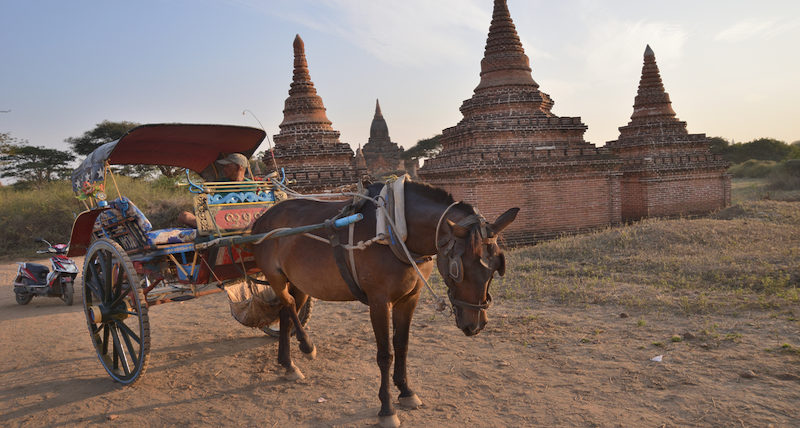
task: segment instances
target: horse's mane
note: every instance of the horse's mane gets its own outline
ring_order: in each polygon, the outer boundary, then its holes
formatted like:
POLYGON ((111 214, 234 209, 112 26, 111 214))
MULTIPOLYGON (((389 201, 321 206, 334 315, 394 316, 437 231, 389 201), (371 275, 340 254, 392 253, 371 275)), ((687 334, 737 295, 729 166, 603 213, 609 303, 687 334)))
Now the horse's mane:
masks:
MULTIPOLYGON (((405 184, 418 195, 433 202, 449 205, 456 201, 450 193, 443 189, 432 186, 426 183, 408 180, 405 184)), ((384 183, 373 183, 368 186, 368 196, 372 198, 378 195, 384 186, 384 183)), ((471 204, 462 201, 453 209, 463 209, 466 213, 471 214, 476 212, 471 204)))
MULTIPOLYGON (((455 202, 453 195, 443 189, 432 186, 426 183, 413 181, 408 180, 406 183, 407 188, 423 198, 433 202, 449 206, 455 202)), ((477 257, 481 257, 483 253, 483 248, 480 237, 477 232, 477 229, 473 228, 470 232, 468 240, 468 249, 473 252, 477 257)), ((368 195, 373 198, 380 193, 385 184, 383 183, 374 183, 368 186, 368 195)), ((468 203, 462 201, 452 208, 462 210, 468 214, 472 214, 476 213, 474 207, 468 203)))

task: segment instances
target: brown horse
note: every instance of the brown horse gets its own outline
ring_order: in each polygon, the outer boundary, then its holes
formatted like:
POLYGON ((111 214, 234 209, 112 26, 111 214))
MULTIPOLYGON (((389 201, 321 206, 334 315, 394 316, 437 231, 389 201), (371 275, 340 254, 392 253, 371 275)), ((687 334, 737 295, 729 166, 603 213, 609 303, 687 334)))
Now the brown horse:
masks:
MULTIPOLYGON (((468 203, 455 203, 447 192, 420 183, 406 182, 404 194, 408 236, 406 242, 408 250, 420 256, 437 256, 437 266, 448 287, 448 295, 453 306, 457 325, 467 336, 477 334, 487 323, 486 310, 490 304, 489 284, 495 272, 504 275, 505 259, 496 242, 498 234, 515 219, 518 208, 510 209, 489 225, 468 203)), ((392 344, 395 355, 393 382, 400 391, 399 405, 416 408, 422 403, 407 383, 406 362, 410 323, 424 283, 410 265, 400 261, 387 246, 375 244, 363 250, 355 250, 356 279, 367 299, 377 347, 377 361, 381 374, 379 419, 382 426, 398 426, 399 422, 392 405, 389 388, 389 370, 393 359, 392 344), (390 343, 390 328, 394 331, 390 343)), ((277 362, 285 369, 287 379, 298 379, 304 376, 291 360, 289 341, 293 323, 301 351, 312 359, 317 352, 298 319, 296 312, 309 296, 326 301, 351 301, 356 299, 338 270, 331 245, 300 235, 265 241, 255 247, 256 262, 283 305, 280 315, 280 333, 277 362)), ((348 202, 321 202, 305 199, 293 199, 279 203, 263 215, 254 225, 252 233, 263 233, 277 228, 302 226, 322 222, 337 215, 348 202)), ((373 237, 376 229, 376 207, 369 201, 361 211, 365 218, 355 225, 354 242, 365 241, 373 237)), ((430 257, 422 257, 418 267, 427 280, 433 268, 430 257)), ((383 185, 378 184, 369 187, 370 198, 376 196, 383 185)), ((338 232, 341 242, 347 242, 347 228, 338 232)))

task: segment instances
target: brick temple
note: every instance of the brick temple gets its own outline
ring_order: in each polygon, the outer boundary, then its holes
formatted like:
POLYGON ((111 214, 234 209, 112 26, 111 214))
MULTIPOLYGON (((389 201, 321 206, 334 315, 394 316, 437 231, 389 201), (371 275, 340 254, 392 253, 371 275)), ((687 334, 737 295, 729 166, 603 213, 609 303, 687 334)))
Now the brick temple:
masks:
POLYGON ((625 126, 619 128, 620 134, 617 140, 605 143, 613 153, 624 161, 621 187, 623 220, 635 220, 651 216, 669 216, 709 212, 729 205, 731 200, 730 176, 726 174, 728 163, 710 152, 710 143, 704 134, 688 134, 686 123, 678 119, 663 85, 653 50, 648 45, 645 50, 643 68, 630 122, 625 126))
MULTIPOLYGON (((311 80, 305 54, 303 41, 298 34, 294 41, 294 69, 288 97, 285 101, 284 118, 279 126, 280 132, 274 136, 275 147, 274 154, 278 166, 284 168, 288 179, 295 181, 290 187, 298 191, 308 193, 318 192, 358 182, 366 172, 366 168, 359 166, 350 146, 339 141, 340 133, 332 128, 332 122, 326 117, 326 109, 311 80)), ((268 165, 272 160, 264 158, 268 165)))
POLYGON ((516 221, 503 233, 508 244, 530 243, 558 235, 620 223, 621 219, 620 182, 622 161, 616 158, 605 148, 597 148, 583 139, 587 127, 579 117, 561 117, 552 113, 553 101, 549 95, 541 91, 532 76, 531 68, 504 0, 496 0, 481 66, 480 81, 471 98, 463 102, 460 110, 464 117, 456 126, 442 130, 442 151, 433 158, 427 160, 418 173, 423 180, 447 190, 456 198, 473 204, 488 218, 493 219, 511 206, 522 207, 516 221))
POLYGON ((363 148, 363 154, 369 174, 376 180, 388 175, 402 175, 405 171, 404 163, 401 157, 403 150, 396 143, 392 142, 389 133, 387 124, 381 112, 379 101, 377 99, 374 116, 370 128, 370 135, 368 141, 363 148))
POLYGON ((677 118, 663 85, 653 50, 646 47, 643 68, 630 122, 621 128, 618 139, 598 148, 583 139, 587 127, 579 117, 556 116, 552 111, 555 101, 538 87, 505 1, 496 0, 481 65, 480 82, 460 108, 463 117, 455 126, 442 130, 442 151, 417 170, 416 160, 402 162, 402 149, 392 142, 377 99, 368 142, 354 154, 348 145, 341 143, 310 78, 302 41, 298 35, 294 43, 294 75, 279 132, 275 137, 275 157, 299 191, 313 192, 358 182, 368 170, 375 180, 405 171, 452 193, 455 198, 473 204, 490 220, 514 205, 522 208, 516 220, 504 233, 507 245, 532 243, 564 234, 590 230, 650 216, 670 216, 706 213, 730 205, 730 176, 726 174, 727 163, 710 152, 710 143, 704 134, 688 134, 686 123, 677 118))

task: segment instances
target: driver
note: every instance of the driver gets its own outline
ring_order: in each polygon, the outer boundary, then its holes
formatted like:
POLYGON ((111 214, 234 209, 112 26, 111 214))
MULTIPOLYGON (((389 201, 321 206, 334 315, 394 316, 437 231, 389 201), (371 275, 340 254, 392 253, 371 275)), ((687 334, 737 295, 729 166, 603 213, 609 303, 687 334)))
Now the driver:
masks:
MULTIPOLYGON (((225 157, 216 161, 200 174, 207 181, 245 181, 245 173, 249 164, 247 158, 243 155, 239 153, 232 153, 225 157)), ((187 211, 182 211, 178 216, 178 222, 193 228, 197 228, 197 220, 194 214, 187 211)))

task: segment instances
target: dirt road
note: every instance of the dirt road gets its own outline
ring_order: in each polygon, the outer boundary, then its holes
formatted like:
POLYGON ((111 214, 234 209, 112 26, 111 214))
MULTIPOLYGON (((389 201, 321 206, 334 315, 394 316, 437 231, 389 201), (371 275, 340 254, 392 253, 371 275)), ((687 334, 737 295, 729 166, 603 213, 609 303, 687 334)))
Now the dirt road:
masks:
MULTIPOLYGON (((434 313, 429 301, 419 306, 412 329, 409 377, 425 406, 416 410, 398 410, 405 427, 528 426, 800 426, 800 352, 796 346, 800 337, 799 313, 766 311, 724 316, 692 316, 664 313, 638 313, 608 305, 568 305, 496 298, 487 328, 476 337, 464 337, 450 317, 434 313), (661 363, 650 359, 662 354, 661 363)), ((307 378, 294 384, 282 380, 276 363, 277 341, 258 331, 240 326, 229 315, 226 298, 221 294, 151 308, 152 348, 149 369, 136 385, 124 388, 109 379, 92 349, 78 292, 75 306, 67 307, 57 298, 36 298, 27 306, 16 305, 11 286, 15 267, 14 263, 0 265, 0 426, 162 425, 364 427, 376 424, 378 378, 374 342, 365 305, 318 302, 308 327, 319 352, 316 361, 303 360, 293 340, 293 357, 307 378)))

